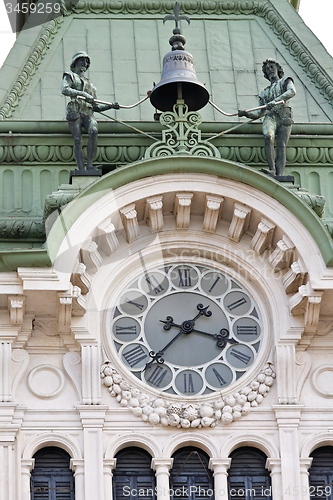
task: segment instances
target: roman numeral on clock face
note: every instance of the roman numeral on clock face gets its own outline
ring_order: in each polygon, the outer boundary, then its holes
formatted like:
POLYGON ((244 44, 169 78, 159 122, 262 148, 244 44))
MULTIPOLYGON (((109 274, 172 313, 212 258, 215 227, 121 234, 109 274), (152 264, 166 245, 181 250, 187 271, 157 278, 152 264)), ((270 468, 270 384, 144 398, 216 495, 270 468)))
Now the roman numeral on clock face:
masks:
POLYGON ((252 357, 234 348, 230 351, 230 355, 234 356, 236 358, 246 365, 250 362, 251 358, 252 357))
POLYGON ((161 367, 162 366, 157 366, 150 375, 146 382, 148 382, 157 387, 161 387, 160 386, 163 380, 168 372, 168 370, 161 367))
POLYGON ((191 280, 190 269, 178 269, 179 279, 178 287, 179 286, 186 287, 190 287, 191 285, 191 280))
POLYGON ((248 325, 249 326, 243 325, 245 326, 239 325, 237 325, 236 330, 237 330, 237 334, 246 335, 257 335, 257 327, 256 325, 252 326, 248 325))
POLYGON ((127 298, 125 298, 125 301, 126 303, 134 305, 136 307, 141 310, 144 308, 144 305, 133 301, 127 298))
POLYGON ((164 291, 164 289, 155 276, 150 276, 146 275, 145 277, 146 281, 149 286, 153 291, 156 294, 160 293, 164 291))
POLYGON ((132 349, 127 351, 128 352, 122 353, 124 358, 131 367, 132 368, 135 366, 147 357, 147 354, 144 349, 139 345, 135 345, 132 349))
POLYGON ((136 325, 130 326, 131 325, 125 326, 116 325, 116 335, 137 334, 136 333, 136 325))
POLYGON ((229 310, 230 311, 231 311, 241 306, 246 303, 246 299, 244 297, 228 305, 227 306, 229 310))
POLYGON ((217 379, 221 386, 225 385, 226 383, 226 382, 216 368, 213 368, 213 372, 215 375, 217 379))
POLYGON ((183 378, 184 386, 184 393, 191 394, 189 393, 194 393, 194 387, 192 375, 191 373, 185 373, 183 374, 184 380, 183 378))
POLYGON ((215 280, 213 284, 211 286, 208 291, 209 293, 212 292, 212 291, 220 279, 219 275, 215 280))

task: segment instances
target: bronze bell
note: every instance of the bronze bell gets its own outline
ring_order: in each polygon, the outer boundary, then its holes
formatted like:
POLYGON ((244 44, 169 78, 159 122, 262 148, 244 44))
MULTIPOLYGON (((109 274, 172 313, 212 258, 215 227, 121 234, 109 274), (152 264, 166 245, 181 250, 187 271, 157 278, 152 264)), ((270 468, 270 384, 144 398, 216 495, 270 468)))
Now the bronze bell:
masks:
POLYGON ((185 39, 182 35, 178 24, 180 20, 184 20, 190 25, 190 19, 184 15, 180 15, 179 3, 177 1, 174 8, 174 15, 168 15, 163 18, 163 24, 167 20, 174 20, 176 24, 173 34, 169 41, 173 51, 168 53, 164 56, 163 63, 163 68, 160 82, 152 89, 150 96, 151 104, 160 111, 172 111, 174 106, 179 99, 183 99, 185 103, 188 107, 189 111, 196 111, 204 107, 209 100, 209 92, 202 83, 198 81, 195 71, 193 58, 192 55, 184 50, 185 39))
POLYGON ((175 50, 165 55, 163 61, 163 68, 160 82, 153 88, 150 98, 151 104, 160 111, 172 111, 177 99, 184 99, 185 103, 188 107, 189 111, 196 111, 204 107, 207 103, 209 99, 209 93, 205 86, 198 80, 195 72, 194 63, 192 55, 184 50, 175 50))

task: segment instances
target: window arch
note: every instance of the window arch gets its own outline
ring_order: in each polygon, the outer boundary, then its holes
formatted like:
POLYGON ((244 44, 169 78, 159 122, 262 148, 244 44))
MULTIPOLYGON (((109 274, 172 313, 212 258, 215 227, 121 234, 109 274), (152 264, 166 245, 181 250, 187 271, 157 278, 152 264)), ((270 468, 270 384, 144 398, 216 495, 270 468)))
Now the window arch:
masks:
POLYGON ((131 447, 123 449, 117 453, 115 457, 117 460, 115 469, 113 473, 113 498, 116 500, 137 500, 141 497, 145 500, 155 500, 155 474, 151 467, 151 455, 146 451, 140 448, 131 447))
POLYGON ((309 483, 311 499, 333 500, 333 446, 324 446, 314 450, 310 456, 313 458, 311 466, 309 470, 309 483))
POLYGON ((31 474, 31 500, 75 500, 74 485, 74 480, 73 473, 70 468, 70 455, 65 451, 56 447, 46 447, 39 450, 34 456, 35 462, 35 466, 31 474))
POLYGON ((247 447, 242 447, 233 451, 230 455, 231 461, 231 465, 228 472, 228 478, 229 496, 235 500, 251 500, 255 498, 257 500, 271 500, 271 483, 269 471, 265 467, 267 457, 263 452, 255 448, 247 447))
POLYGON ((201 450, 194 447, 185 447, 176 451, 173 456, 173 466, 170 472, 170 479, 171 499, 174 492, 173 497, 176 500, 199 500, 197 499, 209 500, 213 498, 214 484, 212 473, 209 467, 209 458, 207 454, 201 450))

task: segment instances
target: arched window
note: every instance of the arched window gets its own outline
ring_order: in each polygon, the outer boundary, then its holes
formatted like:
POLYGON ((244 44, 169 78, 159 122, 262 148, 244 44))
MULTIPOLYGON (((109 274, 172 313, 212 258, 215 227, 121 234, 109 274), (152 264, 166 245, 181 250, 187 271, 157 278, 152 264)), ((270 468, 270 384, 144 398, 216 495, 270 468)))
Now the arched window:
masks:
POLYGON ((235 500, 271 500, 271 484, 269 471, 265 467, 267 458, 265 454, 256 448, 246 447, 235 449, 230 455, 231 461, 231 465, 228 471, 228 475, 229 497, 235 500))
POLYGON ((311 500, 314 499, 329 500, 333 500, 333 446, 325 446, 316 449, 310 455, 313 459, 312 464, 309 470, 309 483, 311 500))
POLYGON ((213 499, 214 483, 212 473, 208 466, 209 462, 209 458, 207 454, 201 450, 193 447, 185 447, 176 451, 173 456, 173 466, 170 472, 170 482, 171 496, 176 500, 208 500, 213 499))
POLYGON ((52 447, 45 447, 38 451, 34 456, 35 462, 35 466, 31 474, 31 500, 75 500, 74 485, 74 480, 73 473, 70 469, 70 457, 68 453, 60 448, 52 447))
POLYGON ((134 447, 126 448, 117 453, 116 458, 116 467, 113 473, 113 498, 116 500, 138 500, 142 499, 147 500, 155 500, 155 474, 151 467, 151 457, 149 453, 142 449, 134 447))

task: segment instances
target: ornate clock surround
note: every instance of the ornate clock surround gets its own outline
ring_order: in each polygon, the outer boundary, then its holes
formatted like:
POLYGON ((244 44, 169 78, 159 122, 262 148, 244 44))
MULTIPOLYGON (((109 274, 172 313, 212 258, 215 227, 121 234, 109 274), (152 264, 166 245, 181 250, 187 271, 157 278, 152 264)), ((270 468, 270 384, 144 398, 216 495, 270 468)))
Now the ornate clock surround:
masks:
MULTIPOLYGON (((320 305, 319 294, 312 290, 307 278, 307 271, 315 281, 321 276, 322 263, 311 236, 302 225, 298 234, 293 229, 295 216, 285 206, 253 187, 213 175, 195 173, 162 175, 136 181, 118 188, 112 192, 105 192, 100 201, 95 201, 73 225, 69 233, 74 261, 71 281, 79 284, 84 274, 91 279, 86 288, 91 289, 89 294, 82 297, 87 303, 80 302, 81 297, 74 296, 72 314, 79 316, 89 312, 81 323, 99 343, 106 345, 100 313, 94 315, 93 308, 100 312, 107 307, 106 297, 110 297, 110 291, 119 285, 116 270, 122 268, 123 272, 135 274, 135 254, 145 253, 144 263, 149 266, 161 262, 173 252, 173 258, 188 258, 189 246, 193 245, 194 259, 207 258, 207 263, 227 266, 229 271, 234 269, 253 283, 270 309, 270 316, 275 329, 272 333, 272 347, 280 340, 289 342, 291 332, 300 335, 303 323, 317 317, 306 313, 310 307, 320 305), (75 264, 75 248, 81 248, 79 266, 83 265, 87 272, 83 273, 75 264), (282 310, 277 308, 277 303, 286 305, 282 310), (123 257, 127 257, 126 266, 122 267, 123 257)), ((66 254, 67 240, 60 247, 57 260, 60 265, 66 254)), ((216 164, 216 160, 206 160, 202 163, 216 164)), ((77 326, 72 332, 79 331, 82 327, 77 326)), ((64 266, 68 268, 68 257, 64 266)))

